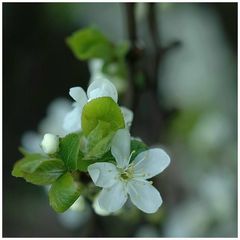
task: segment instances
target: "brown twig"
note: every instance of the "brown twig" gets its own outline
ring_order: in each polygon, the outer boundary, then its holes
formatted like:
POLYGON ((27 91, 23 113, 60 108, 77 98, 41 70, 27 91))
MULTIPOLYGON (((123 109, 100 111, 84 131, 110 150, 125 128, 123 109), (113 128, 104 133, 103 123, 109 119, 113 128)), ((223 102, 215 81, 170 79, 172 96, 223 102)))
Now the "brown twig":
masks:
POLYGON ((142 54, 142 50, 138 45, 137 36, 137 32, 135 14, 135 3, 126 3, 125 5, 126 9, 127 21, 127 28, 128 36, 130 43, 130 48, 129 52, 127 56, 128 67, 129 85, 129 90, 128 101, 130 106, 129 107, 134 111, 136 110, 138 102, 139 96, 139 92, 136 85, 135 80, 135 79, 137 72, 137 65, 138 59, 140 59, 142 54))

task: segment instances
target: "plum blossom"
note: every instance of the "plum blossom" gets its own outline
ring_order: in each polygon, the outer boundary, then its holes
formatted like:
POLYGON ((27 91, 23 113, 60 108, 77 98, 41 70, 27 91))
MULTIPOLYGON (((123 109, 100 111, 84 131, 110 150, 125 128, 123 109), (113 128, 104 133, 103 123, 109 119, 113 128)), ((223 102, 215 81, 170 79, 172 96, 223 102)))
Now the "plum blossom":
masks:
POLYGON ((125 107, 121 106, 120 109, 121 107, 121 111, 123 115, 125 124, 126 127, 129 128, 131 127, 133 119, 133 112, 129 109, 125 107))
MULTIPOLYGON (((85 104, 93 99, 100 97, 111 97, 117 104, 118 98, 118 94, 116 88, 110 81, 105 78, 96 78, 89 86, 87 90, 87 94, 81 87, 76 87, 70 88, 69 94, 75 101, 73 104, 73 108, 70 112, 65 115, 63 126, 64 130, 68 132, 68 133, 77 131, 81 130, 81 116, 83 108, 85 104)), ((125 117, 125 122, 126 126, 130 126, 132 121, 133 115, 132 111, 128 109, 124 108, 120 108, 122 112, 125 117)))
POLYGON ((129 195, 131 200, 134 205, 144 212, 149 213, 155 213, 162 204, 162 199, 157 189, 153 187, 151 182, 147 180, 160 173, 169 165, 170 159, 166 152, 160 148, 156 148, 144 151, 138 154, 130 164, 130 159, 133 152, 130 155, 130 135, 128 129, 119 129, 112 140, 111 152, 116 161, 116 164, 108 162, 100 162, 92 164, 88 167, 88 171, 95 185, 103 188, 98 196, 98 203, 101 208, 109 212, 114 212, 120 209, 124 205, 127 200, 129 195))
MULTIPOLYGON (((94 79, 101 78, 106 78, 113 83, 119 93, 124 93, 127 89, 128 85, 126 79, 124 79, 120 77, 117 75, 111 75, 111 77, 110 77, 102 71, 104 63, 105 62, 101 59, 93 59, 89 61, 88 60, 88 64, 91 77, 90 78, 90 83, 91 83, 96 80, 94 79)), ((113 69, 113 71, 116 66, 116 63, 112 63, 108 66, 111 68, 107 70, 113 69)))

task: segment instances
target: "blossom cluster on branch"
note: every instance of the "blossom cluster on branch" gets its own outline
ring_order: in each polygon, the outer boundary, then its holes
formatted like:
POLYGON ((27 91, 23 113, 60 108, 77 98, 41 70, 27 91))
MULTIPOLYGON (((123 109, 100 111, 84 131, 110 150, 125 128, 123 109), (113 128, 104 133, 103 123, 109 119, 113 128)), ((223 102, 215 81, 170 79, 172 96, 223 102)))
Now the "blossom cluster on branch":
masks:
MULTIPOLYGON (((49 194, 49 202, 53 209, 58 212, 63 212, 72 206, 80 196, 87 198, 92 201, 104 211, 108 213, 112 213, 121 209, 129 198, 134 205, 142 211, 146 213, 155 213, 162 204, 162 198, 150 179, 163 171, 170 164, 170 159, 167 153, 163 149, 157 148, 150 148, 141 140, 135 137, 131 137, 130 130, 133 118, 132 111, 123 106, 119 106, 118 101, 118 92, 115 86, 105 74, 94 78, 91 82, 86 92, 80 86, 70 88, 69 94, 73 99, 72 110, 64 115, 62 127, 65 131, 65 135, 57 135, 50 132, 46 133, 43 138, 41 143, 42 153, 30 153, 23 149, 20 150, 24 156, 14 166, 12 176, 24 178, 28 182, 38 185, 50 185, 49 194)), ((97 34, 99 38, 98 43, 108 44, 110 51, 112 47, 101 35, 97 34)), ((92 34, 91 30, 87 30, 87 35, 89 38, 89 31, 92 34)), ((85 56, 80 51, 80 56, 85 56)), ((74 42, 76 37, 74 34, 74 42)))

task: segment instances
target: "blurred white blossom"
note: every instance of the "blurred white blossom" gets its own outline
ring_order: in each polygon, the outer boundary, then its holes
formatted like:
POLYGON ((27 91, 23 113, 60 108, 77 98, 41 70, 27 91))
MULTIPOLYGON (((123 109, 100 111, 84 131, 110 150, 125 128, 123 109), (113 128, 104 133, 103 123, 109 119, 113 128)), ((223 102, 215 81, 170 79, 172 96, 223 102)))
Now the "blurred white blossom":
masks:
MULTIPOLYGON (((105 78, 112 82, 116 88, 119 94, 124 93, 127 89, 127 83, 126 79, 123 79, 116 75, 109 77, 101 71, 104 63, 103 60, 99 59, 93 59, 88 62, 91 77, 90 78, 90 83, 94 82, 96 79, 101 78, 105 78)), ((111 68, 112 66, 112 68, 116 67, 113 62, 113 64, 109 67, 111 68)))
POLYGON ((64 227, 72 230, 80 228, 87 222, 88 222, 92 214, 92 212, 89 206, 85 201, 83 197, 80 196, 70 208, 66 211, 64 213, 58 214, 58 219, 59 221, 64 227))
POLYGON ((228 117, 223 114, 216 112, 209 112, 203 115, 202 115, 194 127, 191 133, 190 134, 189 141, 190 145, 196 149, 203 151, 203 150, 207 150, 218 149, 221 147, 225 146, 228 142, 232 140, 231 137, 234 129, 232 127, 228 117))
POLYGON ((36 132, 32 131, 28 131, 23 134, 21 140, 21 144, 24 148, 25 149, 30 152, 39 152, 39 153, 43 152, 41 147, 40 146, 43 137, 46 132, 50 132, 51 133, 59 136, 63 136, 67 134, 66 133, 63 128, 63 119, 65 115, 69 112, 71 108, 71 104, 69 100, 62 98, 57 98, 52 101, 49 105, 47 109, 47 113, 45 118, 41 120, 38 126, 38 131, 36 132))
POLYGON ((236 223, 231 219, 234 219, 236 201, 237 197, 235 192, 234 179, 229 171, 225 170, 215 170, 207 174, 202 172, 201 175, 201 181, 194 182, 195 196, 190 198, 174 208, 170 211, 164 224, 164 235, 167 237, 200 237, 213 236, 217 237, 222 236, 232 236, 232 232, 236 232, 236 223), (210 228, 214 223, 214 229, 210 228), (215 227, 218 231, 214 232, 215 227))

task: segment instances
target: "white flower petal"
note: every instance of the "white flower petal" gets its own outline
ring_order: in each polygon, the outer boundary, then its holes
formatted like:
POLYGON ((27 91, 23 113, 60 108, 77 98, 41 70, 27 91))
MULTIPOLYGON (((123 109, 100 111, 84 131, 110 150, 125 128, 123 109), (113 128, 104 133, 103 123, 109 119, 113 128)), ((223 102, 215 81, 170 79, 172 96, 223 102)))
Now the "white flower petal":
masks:
POLYGON ((101 74, 102 74, 102 67, 104 63, 105 62, 101 59, 93 59, 89 61, 88 60, 88 64, 91 77, 94 76, 101 74))
POLYGON ((109 212, 114 212, 118 210, 123 206, 127 199, 127 196, 126 187, 123 182, 119 181, 111 187, 109 188, 104 188, 100 193, 98 199, 99 206, 103 209, 109 212))
POLYGON ((89 101, 93 99, 105 96, 108 96, 108 94, 106 94, 103 90, 103 88, 97 88, 93 90, 89 93, 88 98, 89 96, 89 101))
POLYGON ((133 120, 133 112, 129 109, 125 107, 121 106, 123 107, 120 107, 123 115, 124 116, 125 126, 128 126, 126 127, 130 128, 133 120))
POLYGON ((170 162, 170 158, 165 151, 159 148, 154 148, 156 149, 151 149, 143 152, 137 155, 137 156, 132 163, 134 167, 134 176, 146 179, 150 178, 160 173, 168 166, 170 162))
POLYGON ((74 88, 70 88, 69 93, 69 94, 77 103, 83 107, 83 104, 84 106, 87 102, 87 96, 84 90, 80 87, 72 87, 74 88))
POLYGON ((25 131, 21 138, 21 144, 25 150, 26 149, 28 152, 37 153, 42 153, 43 151, 41 147, 42 136, 36 132, 32 131, 27 131, 26 133, 25 131))
POLYGON ((121 129, 117 131, 112 140, 111 151, 112 155, 113 155, 117 162, 117 166, 121 168, 123 168, 127 167, 129 163, 130 149, 130 134, 128 130, 126 129, 121 129))
POLYGON ((100 162, 92 164, 88 167, 88 171, 95 185, 101 187, 107 188, 113 186, 111 185, 115 184, 118 179, 118 176, 119 174, 114 164, 105 162, 100 162))
POLYGON ((99 206, 98 197, 96 197, 93 202, 93 206, 92 204, 94 210, 96 214, 103 216, 107 216, 111 214, 111 213, 103 209, 99 206))
POLYGON ((74 107, 74 109, 68 113, 66 115, 63 122, 63 129, 68 133, 80 130, 81 128, 81 121, 82 107, 80 106, 76 106, 78 107, 74 107))
POLYGON ((130 196, 130 198, 134 205, 144 212, 148 213, 152 213, 156 212, 161 205, 162 203, 162 199, 157 189, 151 185, 151 183, 147 181, 140 181, 132 179, 128 182, 127 187, 128 192, 130 196))
POLYGON ((110 81, 105 78, 98 78, 90 84, 87 90, 87 94, 90 101, 91 100, 95 98, 107 96, 112 98, 116 103, 118 99, 118 94, 115 86, 110 81))

